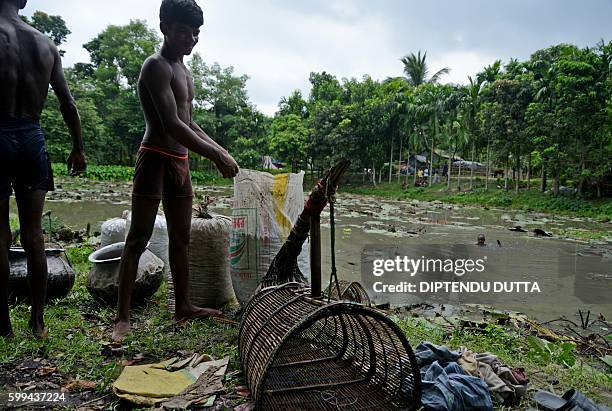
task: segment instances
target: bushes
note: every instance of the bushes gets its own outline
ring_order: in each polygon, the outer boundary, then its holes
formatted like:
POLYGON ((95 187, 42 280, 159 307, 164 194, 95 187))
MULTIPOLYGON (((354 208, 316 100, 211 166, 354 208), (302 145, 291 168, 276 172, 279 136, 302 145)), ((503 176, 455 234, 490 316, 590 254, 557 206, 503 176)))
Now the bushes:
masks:
POLYGON ((562 195, 554 196, 550 194, 545 194, 535 190, 531 191, 524 191, 516 194, 499 190, 495 191, 491 189, 488 193, 482 189, 479 189, 474 191, 443 195, 439 200, 450 202, 465 204, 475 204, 493 207, 499 207, 519 209, 527 211, 536 211, 570 213, 585 217, 604 218, 610 218, 612 215, 612 201, 608 200, 600 201, 590 201, 578 196, 570 196, 562 195))
POLYGON ((341 191, 365 195, 377 195, 382 197, 399 199, 403 198, 424 201, 440 201, 449 203, 517 209, 518 210, 548 212, 612 220, 612 200, 608 199, 596 200, 589 200, 579 196, 567 195, 559 195, 555 196, 535 190, 523 190, 517 194, 499 189, 492 188, 487 191, 483 188, 477 188, 472 191, 456 192, 448 192, 443 185, 435 185, 431 187, 414 187, 404 190, 396 183, 389 184, 383 183, 374 187, 370 185, 364 186, 343 186, 341 191))
MULTIPOLYGON (((88 165, 87 170, 83 177, 94 180, 103 181, 132 181, 134 174, 134 167, 113 165, 88 165)), ((204 171, 193 170, 191 173, 191 179, 194 184, 202 184, 221 185, 226 184, 231 181, 204 171)), ((67 166, 63 164, 55 163, 51 165, 55 176, 68 176, 67 166)))
MULTIPOLYGON (((111 165, 88 165, 87 170, 83 177, 94 180, 105 181, 131 181, 133 178, 134 167, 111 165)), ((66 165, 54 163, 52 166, 54 175, 59 176, 68 176, 68 171, 66 165)))

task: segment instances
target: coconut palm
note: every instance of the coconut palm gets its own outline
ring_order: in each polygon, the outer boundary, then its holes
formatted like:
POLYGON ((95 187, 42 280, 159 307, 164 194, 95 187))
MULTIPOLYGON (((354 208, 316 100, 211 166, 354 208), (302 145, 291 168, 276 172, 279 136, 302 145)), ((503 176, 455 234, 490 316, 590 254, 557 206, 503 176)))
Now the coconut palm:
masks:
MULTIPOLYGON (((465 115, 467 128, 469 132, 469 136, 471 140, 471 160, 474 161, 475 144, 476 136, 476 118, 479 107, 480 100, 480 96, 483 86, 483 80, 478 78, 474 79, 470 76, 468 76, 469 84, 467 90, 467 105, 465 115)), ((470 173, 470 190, 473 190, 473 182, 474 168, 472 165, 470 173)))
MULTIPOLYGON (((491 85, 498 79, 502 73, 501 60, 495 60, 493 63, 485 67, 482 72, 478 73, 476 77, 476 83, 481 83, 481 86, 485 84, 491 85)), ((485 190, 488 190, 490 169, 490 139, 491 137, 488 133, 487 137, 486 160, 485 190)), ((470 85, 472 85, 472 81, 470 81, 470 85)))
POLYGON ((485 67, 482 72, 477 74, 477 80, 483 83, 487 83, 491 84, 499 78, 502 73, 501 60, 495 60, 493 63, 485 67))
POLYGON ((406 178, 405 182, 408 186, 409 175, 408 170, 410 166, 409 161, 411 151, 414 158, 414 162, 413 166, 414 170, 413 176, 414 178, 413 185, 416 186, 417 172, 418 168, 417 163, 417 156, 422 145, 424 132, 423 129, 429 118, 429 114, 426 108, 414 103, 410 103, 407 112, 407 120, 405 124, 405 133, 407 137, 407 145, 408 151, 406 155, 407 162, 406 163, 406 178))
POLYGON ((420 49, 417 54, 411 53, 405 56, 400 59, 404 66, 404 72, 406 76, 404 79, 411 85, 416 86, 426 83, 437 83, 442 75, 448 74, 451 68, 445 67, 438 71, 429 78, 428 77, 429 70, 426 61, 426 51, 421 55, 420 49))

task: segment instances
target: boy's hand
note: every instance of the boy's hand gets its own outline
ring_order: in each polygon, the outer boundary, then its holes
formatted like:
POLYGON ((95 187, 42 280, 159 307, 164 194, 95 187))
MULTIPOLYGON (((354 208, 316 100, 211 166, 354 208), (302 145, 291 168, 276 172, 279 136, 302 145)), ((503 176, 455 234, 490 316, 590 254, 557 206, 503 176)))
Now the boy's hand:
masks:
POLYGON ((67 166, 70 176, 76 176, 81 174, 85 171, 87 166, 86 161, 85 155, 83 151, 73 150, 72 151, 67 160, 67 166))
POLYGON ((224 178, 232 178, 239 172, 239 167, 237 163, 231 155, 225 150, 219 150, 218 153, 217 160, 215 161, 215 165, 221 173, 224 178))

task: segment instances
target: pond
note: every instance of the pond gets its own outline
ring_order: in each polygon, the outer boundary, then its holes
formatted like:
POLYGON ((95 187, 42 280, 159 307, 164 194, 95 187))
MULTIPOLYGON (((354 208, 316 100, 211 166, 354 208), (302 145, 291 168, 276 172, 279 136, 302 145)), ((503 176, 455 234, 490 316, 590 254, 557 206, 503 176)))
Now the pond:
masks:
MULTIPOLYGON (((601 292, 608 297, 587 305, 572 295, 561 301, 543 300, 527 304, 523 301, 505 302, 502 308, 518 310, 541 320, 549 320, 562 316, 575 317, 578 309, 589 310, 610 319, 612 312, 612 234, 601 241, 589 243, 556 237, 549 238, 535 236, 532 229, 539 228, 547 232, 557 229, 611 231, 612 225, 590 219, 541 213, 532 213, 408 200, 400 201, 339 193, 335 208, 336 222, 336 259, 339 277, 351 281, 361 281, 361 253, 365 245, 417 245, 430 244, 453 245, 462 244, 474 246, 478 235, 485 234, 488 247, 502 247, 496 252, 507 252, 526 266, 537 260, 551 256, 585 254, 603 256, 598 263, 586 269, 601 281, 601 292), (507 229, 519 225, 528 232, 514 232, 507 229), (601 260, 611 262, 602 272, 601 260)), ((90 222, 93 231, 97 231, 104 220, 119 216, 130 207, 131 183, 123 183, 88 181, 80 179, 63 179, 57 182, 57 190, 49 194, 45 209, 74 229, 83 229, 90 222)), ((213 187, 195 186, 194 190, 198 199, 207 194, 216 198, 212 211, 231 216, 233 187, 213 187)), ((322 253, 323 283, 327 284, 330 267, 329 207, 321 215, 322 231, 322 253)), ((15 200, 11 200, 11 212, 16 213, 15 200)))

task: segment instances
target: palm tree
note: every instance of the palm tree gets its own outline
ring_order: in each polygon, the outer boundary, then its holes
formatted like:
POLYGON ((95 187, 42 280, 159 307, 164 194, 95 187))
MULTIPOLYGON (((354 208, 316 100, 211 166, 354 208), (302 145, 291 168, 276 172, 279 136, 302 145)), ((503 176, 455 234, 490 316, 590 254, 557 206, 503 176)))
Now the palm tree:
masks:
POLYGON ((400 59, 404 66, 404 72, 406 76, 404 79, 411 85, 416 86, 426 83, 437 83, 441 76, 450 72, 450 68, 446 67, 443 68, 428 78, 428 67, 426 61, 426 52, 424 52, 422 56, 420 49, 417 54, 411 53, 405 56, 400 59))
POLYGON ((463 143, 462 138, 464 135, 463 130, 463 120, 460 111, 464 102, 464 98, 460 90, 455 90, 453 93, 445 97, 442 103, 445 110, 442 120, 443 130, 441 137, 443 137, 447 146, 448 161, 447 190, 450 191, 452 186, 451 179, 453 160, 463 143))
MULTIPOLYGON (((415 104, 411 104, 409 108, 410 124, 407 124, 406 132, 408 136, 408 143, 409 151, 406 158, 409 160, 410 154, 410 148, 414 158, 414 163, 413 186, 416 186, 417 174, 418 167, 417 160, 417 156, 421 147, 422 141, 424 141, 424 133, 423 129, 428 118, 429 114, 425 107, 415 104)), ((407 169, 406 178, 406 185, 408 185, 408 169, 407 169)), ((408 160, 407 162, 407 167, 409 167, 408 160)))
POLYGON ((485 67, 482 72, 477 74, 477 80, 481 82, 481 83, 485 82, 491 84, 495 82, 501 74, 501 60, 496 60, 490 65, 485 67))
MULTIPOLYGON (((390 151, 389 170, 388 182, 391 183, 393 165, 394 134, 395 136, 397 134, 399 142, 399 152, 398 156, 399 166, 401 169, 402 139, 402 130, 408 118, 408 108, 409 106, 405 92, 406 86, 402 83, 402 85, 394 94, 388 104, 388 109, 391 114, 392 112, 390 123, 391 147, 390 151)), ((399 181, 399 170, 398 172, 398 183, 399 181)))
MULTIPOLYGON (((490 85, 494 83, 500 76, 502 74, 501 69, 501 60, 496 60, 490 65, 485 67, 482 72, 478 73, 476 77, 476 83, 488 84, 490 85)), ((486 160, 485 190, 488 190, 490 169, 490 136, 488 133, 487 137, 486 160)), ((471 80, 469 84, 472 84, 471 80)))
MULTIPOLYGON (((436 96, 436 99, 427 107, 430 111, 431 127, 433 131, 431 142, 431 146, 429 168, 428 186, 431 187, 433 180, 433 165, 435 150, 435 143, 440 134, 439 127, 440 129, 440 122, 444 120, 444 117, 447 112, 448 96, 436 96)), ((449 179, 450 177, 450 169, 449 171, 449 179)))
MULTIPOLYGON (((483 80, 478 78, 474 79, 470 76, 468 76, 469 83, 468 90, 467 101, 466 120, 470 138, 471 140, 471 161, 474 161, 475 144, 476 136, 476 117, 480 101, 480 95, 483 84, 483 80)), ((473 184, 474 166, 472 163, 470 174, 470 190, 473 190, 473 184)))

